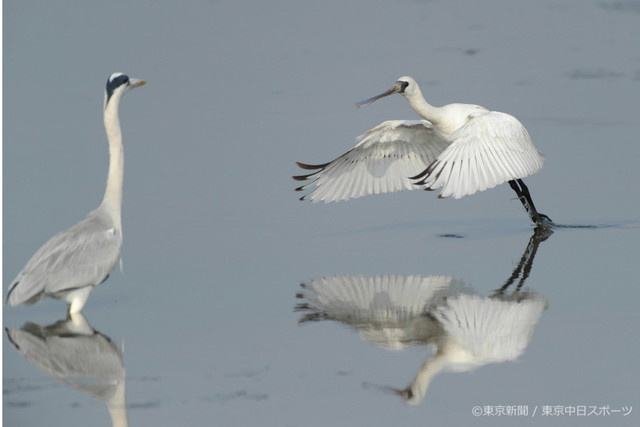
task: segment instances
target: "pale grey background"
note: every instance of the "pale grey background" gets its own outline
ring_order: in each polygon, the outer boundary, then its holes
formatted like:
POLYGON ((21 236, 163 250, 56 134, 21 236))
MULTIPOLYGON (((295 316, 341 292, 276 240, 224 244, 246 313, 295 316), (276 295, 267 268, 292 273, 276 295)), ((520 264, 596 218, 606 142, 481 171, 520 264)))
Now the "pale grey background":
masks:
MULTIPOLYGON (((104 82, 114 70, 148 80, 148 85, 125 96, 121 110, 125 148, 124 269, 95 290, 83 312, 94 327, 123 345, 131 426, 183 425, 264 426, 391 425, 494 425, 526 422, 539 425, 637 425, 639 406, 638 300, 639 218, 640 5, 637 0, 497 1, 450 0, 332 1, 151 0, 83 2, 55 0, 4 2, 4 289, 36 249, 54 233, 75 222, 100 202, 106 176, 107 150, 101 115, 104 82), (322 206, 298 202, 291 176, 298 173, 293 161, 325 162, 352 147, 355 136, 384 120, 416 117, 399 95, 358 110, 353 103, 387 89, 401 74, 414 76, 433 105, 467 101, 516 115, 548 158, 542 172, 526 180, 541 211, 560 223, 609 225, 595 230, 561 229, 542 245, 527 285, 550 300, 528 350, 518 362, 486 366, 471 373, 438 375, 421 406, 409 407, 390 394, 361 386, 363 382, 404 388, 429 353, 428 347, 392 353, 365 343, 352 331, 330 322, 299 326, 293 309, 300 282, 336 274, 439 274, 455 276, 485 296, 507 279, 525 247, 532 227, 507 185, 460 200, 436 200, 434 193, 408 192, 322 206), (632 405, 630 416, 519 419, 471 416, 473 405, 632 405), (461 233, 462 239, 441 238, 445 233, 461 233)), ((51 380, 33 368, 4 337, 4 422, 6 426, 110 424, 103 404, 51 380)), ((32 307, 4 308, 4 327, 18 327, 28 320, 45 325, 64 317, 64 304, 49 300, 32 307)))

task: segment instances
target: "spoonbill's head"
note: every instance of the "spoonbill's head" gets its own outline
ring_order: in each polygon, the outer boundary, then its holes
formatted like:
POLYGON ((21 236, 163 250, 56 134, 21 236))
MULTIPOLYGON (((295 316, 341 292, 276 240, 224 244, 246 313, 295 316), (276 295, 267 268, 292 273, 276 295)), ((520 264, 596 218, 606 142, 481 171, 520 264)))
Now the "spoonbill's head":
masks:
POLYGON ((412 77, 406 76, 398 78, 392 88, 380 94, 368 99, 356 103, 356 106, 359 108, 367 105, 377 100, 390 95, 398 93, 405 97, 410 98, 421 93, 418 84, 412 77))

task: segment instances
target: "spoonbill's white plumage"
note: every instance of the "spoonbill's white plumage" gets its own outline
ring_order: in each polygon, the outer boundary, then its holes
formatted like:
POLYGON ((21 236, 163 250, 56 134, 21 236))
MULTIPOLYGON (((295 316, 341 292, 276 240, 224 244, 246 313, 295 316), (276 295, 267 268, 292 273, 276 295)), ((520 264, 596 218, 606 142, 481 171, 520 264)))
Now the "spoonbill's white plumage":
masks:
POLYGON ((447 298, 454 296, 466 287, 463 283, 448 276, 431 276, 413 275, 409 276, 391 275, 366 276, 360 275, 347 275, 316 279, 307 284, 301 285, 304 291, 297 296, 307 302, 296 305, 296 310, 306 313, 300 318, 299 323, 321 320, 331 320, 340 322, 355 329, 363 339, 377 346, 390 350, 404 350, 411 344, 429 344, 442 333, 441 328, 433 318, 426 315, 431 309, 446 302, 447 298))
POLYGON ((519 300, 505 300, 462 294, 447 300, 445 305, 437 307, 431 314, 443 328, 443 332, 439 339, 435 355, 424 363, 411 383, 405 390, 396 390, 408 404, 417 404, 422 401, 434 376, 443 371, 462 372, 473 370, 483 365, 516 360, 524 351, 530 342, 536 326, 547 305, 546 299, 535 294, 529 294, 519 300))
POLYGON ((379 194, 407 190, 420 189, 408 179, 428 167, 449 144, 437 136, 431 124, 426 120, 414 121, 392 120, 382 123, 358 137, 358 144, 346 153, 331 162, 319 165, 312 165, 297 163, 301 168, 315 171, 307 175, 293 177, 297 180, 313 179, 313 182, 298 188, 298 192, 305 190, 312 184, 316 187, 312 191, 300 200, 330 202, 346 200, 372 194, 379 194))
POLYGON ((346 200, 371 194, 387 193, 407 189, 441 190, 440 198, 449 197, 458 198, 491 188, 508 181, 535 223, 552 223, 549 218, 537 212, 527 188, 521 179, 537 172, 542 168, 544 157, 533 145, 526 129, 516 118, 508 114, 489 110, 481 106, 468 104, 449 104, 439 108, 431 105, 425 100, 417 83, 412 77, 400 77, 390 90, 356 104, 360 108, 381 98, 397 93, 402 94, 423 121, 386 121, 360 136, 355 147, 331 162, 317 165, 297 163, 301 168, 314 171, 308 175, 294 176, 295 180, 312 180, 295 190, 303 191, 313 187, 301 200, 328 202, 346 200))
POLYGON ((355 329, 363 339, 377 346, 390 350, 403 350, 412 345, 435 345, 435 354, 424 362, 409 385, 403 389, 390 389, 410 404, 417 404, 422 401, 433 378, 441 372, 466 372, 488 364, 516 360, 524 351, 532 339, 533 333, 547 305, 546 298, 532 292, 517 290, 509 295, 504 294, 506 285, 499 289, 495 296, 483 297, 471 294, 472 290, 462 282, 447 276, 406 276, 392 275, 358 276, 337 276, 318 279, 302 286, 304 290, 297 296, 307 302, 296 304, 296 311, 304 312, 298 323, 325 320, 334 320, 355 329))
POLYGON ((122 73, 114 73, 109 78, 106 85, 104 111, 104 123, 108 141, 110 159, 106 187, 102 203, 82 220, 69 228, 55 235, 34 254, 10 285, 6 300, 9 305, 13 306, 23 303, 34 304, 44 297, 63 299, 68 303, 69 314, 79 313, 94 287, 105 280, 118 262, 122 242, 121 209, 123 178, 123 150, 119 117, 119 104, 123 94, 131 89, 145 84, 145 81, 131 78, 122 73))

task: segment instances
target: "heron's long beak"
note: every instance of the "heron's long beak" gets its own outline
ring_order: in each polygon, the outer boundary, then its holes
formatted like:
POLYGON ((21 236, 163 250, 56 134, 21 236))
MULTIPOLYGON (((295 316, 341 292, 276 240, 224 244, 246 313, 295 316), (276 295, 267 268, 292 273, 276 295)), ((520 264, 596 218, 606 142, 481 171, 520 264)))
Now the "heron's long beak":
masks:
POLYGON ((357 108, 363 107, 370 104, 377 100, 382 98, 396 93, 400 93, 402 90, 402 86, 401 88, 400 84, 395 84, 392 88, 378 95, 368 99, 358 102, 355 104, 357 108))
POLYGON ((133 87, 137 87, 142 86, 146 84, 146 81, 144 80, 134 78, 130 78, 129 85, 133 87))

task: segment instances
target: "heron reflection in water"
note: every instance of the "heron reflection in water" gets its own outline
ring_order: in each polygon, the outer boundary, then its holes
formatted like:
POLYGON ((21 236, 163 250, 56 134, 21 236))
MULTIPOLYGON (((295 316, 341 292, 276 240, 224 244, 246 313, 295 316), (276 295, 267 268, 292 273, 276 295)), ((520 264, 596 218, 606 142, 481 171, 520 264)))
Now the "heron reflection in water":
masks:
POLYGON ((77 313, 69 316, 67 320, 61 320, 45 327, 28 321, 22 328, 16 329, 6 328, 9 340, 27 360, 42 372, 51 378, 89 395, 105 404, 109 412, 113 427, 128 427, 127 409, 125 395, 125 370, 121 352, 111 339, 92 328, 82 314, 77 313))
POLYGON ((547 227, 538 227, 530 239, 526 249, 509 279, 489 297, 474 295, 463 283, 446 276, 337 276, 320 279, 302 285, 304 290, 296 296, 303 301, 295 309, 303 313, 299 323, 322 320, 333 320, 348 325, 358 331, 365 340, 387 349, 399 350, 413 344, 429 344, 435 347, 434 355, 424 362, 412 382, 404 389, 383 387, 402 397, 408 404, 417 404, 422 401, 434 376, 443 371, 464 372, 487 364, 515 360, 524 352, 547 305, 546 298, 522 288, 530 274, 539 244, 551 234, 547 227))

